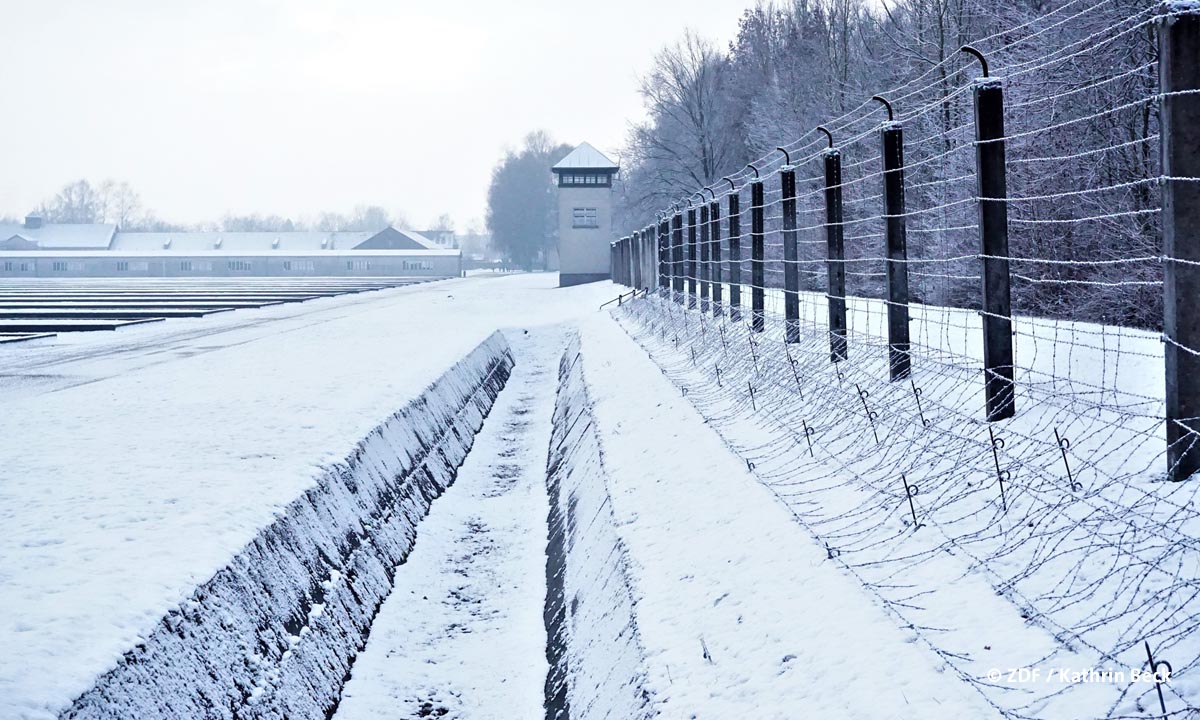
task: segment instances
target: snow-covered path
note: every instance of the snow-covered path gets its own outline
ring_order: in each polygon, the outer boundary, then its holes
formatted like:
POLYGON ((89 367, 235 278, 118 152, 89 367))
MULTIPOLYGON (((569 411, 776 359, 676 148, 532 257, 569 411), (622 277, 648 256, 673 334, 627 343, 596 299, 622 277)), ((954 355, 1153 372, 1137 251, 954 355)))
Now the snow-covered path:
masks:
POLYGON ((583 371, 591 397, 618 532, 630 557, 631 581, 640 636, 645 649, 647 684, 662 718, 896 718, 997 717, 993 708, 843 569, 835 563, 774 494, 759 483, 683 395, 665 381, 659 368, 609 317, 597 317, 583 324, 581 352, 583 371))
POLYGON ((566 338, 562 329, 545 329, 526 334, 516 331, 508 333, 516 361, 515 371, 495 404, 453 486, 436 502, 422 525, 413 552, 397 572, 394 589, 375 620, 366 649, 357 657, 336 716, 337 720, 426 717, 463 718, 535 718, 541 715, 545 674, 545 632, 542 622, 547 504, 544 476, 554 398, 554 368, 566 338))

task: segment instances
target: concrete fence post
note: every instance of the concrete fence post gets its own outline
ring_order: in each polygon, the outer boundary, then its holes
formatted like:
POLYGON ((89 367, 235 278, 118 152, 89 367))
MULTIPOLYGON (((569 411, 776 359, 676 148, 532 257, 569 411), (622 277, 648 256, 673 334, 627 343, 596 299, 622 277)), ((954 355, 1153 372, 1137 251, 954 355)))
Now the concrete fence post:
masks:
POLYGON ((621 239, 618 244, 618 256, 620 265, 621 283, 627 286, 629 285, 628 270, 628 237, 621 239))
POLYGON ((657 258, 657 254, 655 236, 655 226, 649 224, 643 231, 642 255, 643 259, 642 267, 643 277, 643 289, 648 292, 650 288, 657 284, 655 278, 657 258))
POLYGON ((632 288, 636 288, 637 284, 634 280, 634 270, 636 266, 634 263, 634 245, 637 239, 637 232, 625 238, 625 280, 629 280, 625 284, 632 288))
POLYGON ((622 264, 622 259, 623 251, 622 240, 618 239, 614 244, 614 248, 616 264, 612 280, 620 284, 624 284, 624 276, 622 264))
MULTIPOLYGON (((987 78, 985 65, 985 77, 976 80, 973 89, 976 132, 976 148, 978 215, 981 255, 983 344, 986 420, 996 421, 1012 417, 1015 411, 1012 325, 1011 316, 1011 285, 1008 238, 1006 163, 1003 86, 999 78, 987 78)), ((971 50, 982 61, 982 56, 971 50)))
POLYGON ((641 259, 642 231, 638 230, 633 232, 630 237, 631 247, 631 259, 630 257, 632 286, 635 289, 641 289, 641 259))
POLYGON ((647 261, 647 243, 648 229, 644 228, 634 233, 635 241, 635 276, 637 289, 642 290, 648 284, 646 267, 647 261))
POLYGON ((1164 313, 1167 454, 1169 478, 1178 481, 1187 479, 1200 469, 1200 370, 1200 249, 1200 163, 1200 7, 1193 3, 1167 3, 1171 15, 1160 20, 1160 81, 1162 96, 1161 118, 1162 212, 1163 251, 1165 256, 1164 313))
POLYGON ((697 257, 696 210, 689 202, 687 213, 687 259, 685 269, 685 273, 687 280, 687 308, 694 309, 697 305, 697 257))
POLYGON ((730 320, 737 323, 742 319, 741 304, 742 278, 742 267, 740 215, 740 195, 730 180, 731 192, 728 198, 728 215, 727 222, 728 228, 729 260, 729 288, 730 320))
POLYGON ((891 105, 879 98, 888 107, 889 121, 882 127, 881 134, 884 177, 888 295, 887 306, 890 378, 893 382, 910 378, 911 370, 909 323, 909 292, 906 239, 904 158, 903 153, 903 127, 892 119, 891 105))
POLYGON ((785 163, 780 170, 782 221, 785 326, 785 343, 796 343, 800 342, 799 313, 799 258, 798 249, 796 184, 795 167, 791 165, 789 156, 785 150, 778 148, 785 156, 785 163))
POLYGON ((643 288, 643 262, 645 235, 645 229, 633 232, 633 265, 634 287, 639 290, 643 288))
POLYGON ((683 232, 683 218, 681 212, 676 212, 672 219, 672 291, 673 299, 680 304, 684 303, 683 293, 684 289, 683 232))
POLYGON ((670 270, 669 266, 670 260, 670 232, 669 221, 664 217, 660 217, 656 237, 658 249, 658 283, 661 295, 665 297, 669 294, 670 278, 670 270))
POLYGON ((629 248, 629 236, 621 240, 619 245, 620 251, 620 256, 622 283, 627 286, 630 286, 629 273, 629 264, 628 260, 629 248))
POLYGON ((710 254, 711 266, 710 277, 712 284, 712 309, 714 317, 722 315, 723 285, 722 256, 720 242, 720 204, 714 196, 709 206, 710 232, 710 254))
POLYGON ((710 250, 709 235, 710 231, 709 208, 701 197, 699 236, 699 267, 698 271, 700 295, 700 312, 705 313, 709 312, 710 285, 709 281, 710 265, 710 250))
POLYGON ((848 356, 847 331, 846 287, 842 182, 840 151, 832 147, 832 137, 831 146, 824 156, 826 233, 827 247, 827 297, 830 350, 831 362, 845 361, 848 356))
POLYGON ((765 329, 765 257, 764 234, 764 189, 762 180, 758 179, 756 170, 756 178, 751 184, 751 239, 752 243, 751 254, 751 292, 752 298, 751 331, 762 333, 765 329))

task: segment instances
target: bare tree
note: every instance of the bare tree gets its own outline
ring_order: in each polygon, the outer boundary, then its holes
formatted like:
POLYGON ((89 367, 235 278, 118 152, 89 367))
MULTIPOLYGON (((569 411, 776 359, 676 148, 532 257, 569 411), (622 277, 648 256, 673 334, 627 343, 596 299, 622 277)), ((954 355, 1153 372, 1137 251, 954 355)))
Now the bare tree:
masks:
POLYGON ((512 150, 494 167, 488 193, 487 225, 495 248, 514 263, 530 271, 539 261, 543 267, 552 266, 557 244, 557 206, 549 167, 570 153, 571 147, 554 143, 543 130, 527 134, 521 151, 512 150))
POLYGON ((635 189, 635 195, 626 199, 637 207, 661 206, 702 186, 710 185, 734 168, 743 156, 738 114, 731 101, 728 84, 731 78, 729 60, 710 42, 687 30, 682 40, 660 52, 650 73, 642 80, 641 91, 649 113, 648 121, 633 128, 627 155, 627 171, 636 181, 625 186, 635 189))
POLYGON ((355 208, 346 225, 341 229, 355 231, 376 231, 381 230, 393 224, 393 219, 385 208, 373 205, 360 205, 355 208))
POLYGON ((295 230, 295 223, 290 219, 275 215, 261 215, 256 213, 245 215, 226 215, 221 221, 221 230, 228 232, 289 232, 295 230))
POLYGON ((132 225, 141 211, 141 202, 139 196, 128 182, 105 179, 96 188, 97 210, 97 218, 99 222, 113 223, 123 228, 132 225))
POLYGON ((330 232, 334 232, 343 230, 347 228, 349 224, 349 219, 343 214, 335 212, 321 212, 313 226, 315 230, 330 232))
POLYGON ((46 221, 60 223, 93 223, 100 220, 100 199, 94 187, 87 180, 81 179, 65 185, 48 204, 43 205, 41 213, 46 221))
MULTIPOLYGON (((1156 36, 1152 23, 1142 31, 1119 30, 1148 9, 1150 0, 1114 0, 1043 23, 1038 18, 1064 5, 1039 0, 763 0, 743 13, 736 38, 724 53, 690 32, 662 51, 641 85, 648 119, 630 132, 622 176, 616 188, 618 229, 623 232, 654 222, 654 214, 756 158, 770 154, 774 164, 783 161, 773 150, 812 133, 816 125, 832 124, 847 166, 846 212, 858 214, 855 237, 847 240, 846 256, 862 263, 849 281, 851 293, 877 297, 882 268, 870 264, 881 256, 877 181, 856 182, 877 172, 879 108, 852 112, 875 93, 890 95, 904 123, 908 206, 921 210, 910 218, 909 253, 916 260, 939 258, 938 271, 913 282, 912 297, 923 303, 977 307, 975 206, 969 201, 974 167, 970 81, 979 73, 975 62, 958 51, 962 45, 980 41, 995 75, 1004 76, 1010 159, 1010 195, 1042 196, 1010 204, 1010 246, 1015 256, 1046 259, 1014 277, 1013 298, 1016 312, 1154 327, 1161 315, 1161 268, 1153 263, 1094 264, 1093 260, 1154 256, 1157 251, 1157 189, 1147 179, 1157 176, 1156 36), (1061 161, 1030 161, 1044 155, 1061 161)), ((767 233, 777 232, 768 216, 767 233)))

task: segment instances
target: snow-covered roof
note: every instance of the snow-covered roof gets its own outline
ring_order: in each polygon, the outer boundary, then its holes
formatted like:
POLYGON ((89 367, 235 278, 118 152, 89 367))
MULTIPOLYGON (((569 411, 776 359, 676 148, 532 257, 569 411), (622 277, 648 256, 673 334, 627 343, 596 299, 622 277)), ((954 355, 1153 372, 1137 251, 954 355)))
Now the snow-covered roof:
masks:
POLYGON ((585 141, 552 167, 553 171, 584 169, 601 170, 616 170, 620 168, 602 153, 585 141))
POLYGON ((332 251, 326 250, 231 250, 226 248, 197 251, 179 251, 172 249, 122 250, 93 251, 87 250, 62 250, 58 251, 22 250, 0 251, 0 258, 7 260, 68 259, 141 258, 154 257, 197 258, 210 257, 258 257, 273 258, 342 257, 364 259, 375 256, 386 257, 418 257, 461 256, 461 250, 444 248, 428 249, 368 249, 336 248, 332 251))
POLYGON ((172 252, 184 254, 217 251, 251 253, 281 252, 286 253, 350 250, 361 246, 365 249, 422 250, 441 250, 445 248, 416 231, 388 228, 378 231, 355 231, 337 232, 315 231, 265 232, 118 232, 114 224, 48 224, 31 230, 24 224, 0 224, 0 252, 67 250, 99 250, 133 252, 172 252))
POLYGON ((17 236, 44 249, 103 249, 109 247, 117 226, 113 224, 70 224, 48 223, 36 228, 27 228, 24 224, 14 223, 0 223, 0 240, 9 240, 17 236))
POLYGON ((117 232, 110 249, 117 251, 168 251, 190 253, 216 250, 249 252, 280 251, 288 252, 350 249, 374 236, 376 232, 350 232, 295 231, 285 232, 117 232))
POLYGON ((431 230, 411 231, 405 231, 407 232, 419 235, 435 243, 441 247, 454 244, 455 240, 455 234, 453 230, 443 229, 435 229, 431 230))
MULTIPOLYGON (((114 251, 143 252, 162 251, 193 253, 216 251, 237 252, 278 252, 287 253, 350 250, 378 237, 401 236, 421 249, 443 249, 418 233, 387 228, 381 231, 358 231, 336 232, 319 231, 243 232, 117 232, 110 248, 114 251)), ((406 249, 392 245, 394 249, 406 249)))
POLYGON ((414 241, 428 249, 435 249, 437 250, 444 249, 444 247, 426 237, 426 236, 418 232, 410 230, 400 230, 399 232, 414 241))

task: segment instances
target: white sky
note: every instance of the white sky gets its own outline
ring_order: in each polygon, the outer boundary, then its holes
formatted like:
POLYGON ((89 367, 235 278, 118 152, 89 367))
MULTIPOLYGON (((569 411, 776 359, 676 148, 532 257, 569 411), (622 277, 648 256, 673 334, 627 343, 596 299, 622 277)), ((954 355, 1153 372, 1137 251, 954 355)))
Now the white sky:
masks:
POLYGON ((642 116, 636 82, 661 46, 678 38, 686 25, 725 45, 735 34, 743 0, 361 0, 340 2, 307 0, 109 0, 0 0, 0 88, 4 97, 0 123, 0 214, 21 215, 74 178, 128 180, 159 217, 179 223, 218 219, 227 212, 311 216, 322 210, 348 211, 356 204, 380 204, 422 226, 447 211, 462 230, 472 218, 483 218, 491 166, 529 131, 542 127, 562 142, 588 141, 609 153, 621 149, 630 121, 642 116))

